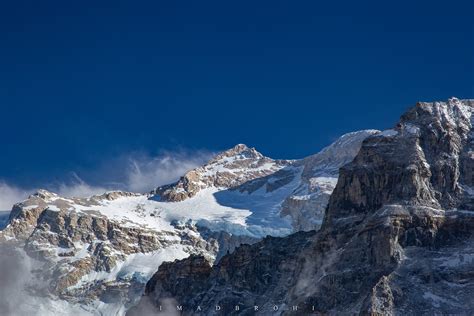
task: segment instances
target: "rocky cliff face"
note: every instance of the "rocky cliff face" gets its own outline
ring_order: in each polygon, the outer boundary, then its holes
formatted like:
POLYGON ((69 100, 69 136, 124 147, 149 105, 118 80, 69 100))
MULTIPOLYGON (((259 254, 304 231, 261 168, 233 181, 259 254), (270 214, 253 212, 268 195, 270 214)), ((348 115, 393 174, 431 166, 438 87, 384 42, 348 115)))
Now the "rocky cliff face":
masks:
POLYGON ((377 315, 446 314, 466 315, 474 313, 474 254, 474 212, 471 208, 473 197, 472 192, 472 114, 474 101, 453 99, 446 102, 420 103, 403 115, 395 128, 367 138, 353 161, 342 168, 336 188, 330 198, 322 228, 317 232, 302 232, 283 238, 267 238, 257 244, 238 247, 234 253, 225 256, 210 269, 204 258, 183 260, 159 269, 147 285, 146 295, 136 309, 129 311, 131 316, 146 304, 157 307, 170 299, 183 306, 183 314, 192 315, 198 306, 208 308, 202 313, 213 316, 218 305, 225 314, 254 315, 294 314, 337 315, 346 314, 377 315), (192 267, 200 271, 198 280, 185 276, 177 279, 172 272, 178 266, 186 270, 192 267))
POLYGON ((460 206, 460 198, 468 192, 472 181, 470 176, 473 162, 471 155, 471 119, 472 101, 452 99, 447 102, 421 103, 403 115, 395 129, 377 137, 370 138, 352 163, 341 169, 340 180, 331 201, 328 213, 328 221, 340 216, 357 215, 359 210, 365 213, 369 210, 375 210, 386 204, 402 201, 406 204, 420 204, 444 209, 460 206), (366 168, 369 162, 371 169, 366 168), (464 169, 461 180, 461 169, 464 169))
MULTIPOLYGON (((166 260, 185 257, 190 254, 201 254, 212 262, 219 249, 218 240, 211 238, 203 239, 194 226, 178 227, 159 230, 125 221, 117 221, 100 212, 101 207, 112 201, 131 198, 140 198, 140 195, 126 192, 111 192, 88 199, 66 199, 47 191, 41 190, 24 201, 15 205, 10 215, 9 224, 0 234, 0 241, 4 244, 16 245, 24 249, 28 255, 36 261, 35 273, 39 278, 37 282, 42 291, 73 303, 87 305, 92 302, 113 302, 118 310, 123 309, 139 295, 144 284, 144 280, 148 278, 150 267, 139 267, 134 271, 127 271, 126 266, 130 263, 138 263, 144 260, 166 260), (135 287, 136 293, 128 290, 135 287)), ((140 210, 136 207, 132 212, 140 210)), ((35 292, 34 285, 31 290, 35 292)))
MULTIPOLYGON (((241 144, 218 155, 206 165, 189 172, 175 184, 159 188, 148 195, 117 191, 87 198, 66 198, 42 189, 14 207, 4 227, 1 216, 0 245, 23 251, 17 255, 29 261, 25 268, 30 304, 24 305, 27 310, 17 310, 18 314, 63 315, 76 313, 121 315, 140 298, 146 282, 161 263, 191 256, 202 259, 192 261, 193 267, 204 262, 213 262, 232 252, 243 243, 252 245, 266 235, 283 236, 295 231, 317 229, 321 225, 323 213, 338 176, 337 169, 356 155, 363 139, 377 131, 363 131, 345 135, 320 153, 301 160, 275 160, 264 156, 254 149, 241 144)), ((203 266, 200 271, 211 271, 203 266)), ((175 266, 164 264, 171 269, 175 266)))

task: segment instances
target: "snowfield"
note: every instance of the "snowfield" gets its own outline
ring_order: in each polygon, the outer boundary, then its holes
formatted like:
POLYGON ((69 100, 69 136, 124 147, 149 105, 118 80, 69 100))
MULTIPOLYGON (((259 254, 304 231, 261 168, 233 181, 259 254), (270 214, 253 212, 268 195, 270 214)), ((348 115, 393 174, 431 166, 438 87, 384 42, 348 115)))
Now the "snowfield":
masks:
POLYGON ((163 262, 186 258, 191 254, 199 254, 212 261, 227 251, 231 251, 243 242, 250 243, 267 236, 286 236, 298 230, 317 229, 321 224, 327 200, 337 182, 339 167, 350 161, 357 152, 363 139, 378 132, 369 130, 346 134, 319 153, 300 160, 274 160, 264 156, 254 149, 241 144, 217 156, 207 164, 190 171, 177 182, 168 186, 162 191, 157 189, 148 194, 113 191, 87 198, 66 198, 45 190, 40 190, 26 200, 17 204, 14 219, 6 228, 9 212, 0 212, 0 236, 6 241, 15 241, 26 244, 50 264, 46 270, 51 271, 59 267, 57 274, 47 281, 41 280, 42 275, 32 275, 33 267, 41 265, 25 255, 25 276, 26 288, 41 289, 60 278, 72 275, 76 277, 61 290, 66 294, 66 300, 60 300, 56 293, 46 291, 47 295, 38 295, 24 290, 21 295, 27 303, 22 306, 21 311, 28 315, 124 315, 127 309, 142 295, 145 285, 163 262), (22 219, 45 214, 43 222, 35 229, 34 225, 22 225, 22 219), (110 224, 97 227, 78 224, 78 218, 104 223, 103 216, 110 224), (100 233, 109 229, 111 223, 115 224, 113 231, 119 231, 118 235, 100 233), (29 231, 28 236, 17 239, 16 231, 29 231), (180 199, 168 199, 166 190, 170 190, 180 199), (113 295, 118 292, 122 293, 112 299, 103 298, 100 294, 113 295), (109 269, 106 260, 113 258, 109 269), (70 234, 70 227, 79 234, 70 234), (140 239, 134 235, 136 231, 140 232, 140 239), (90 238, 86 236, 102 236, 90 238))
MULTIPOLYGON (((188 223, 206 227, 214 231, 219 231, 223 230, 236 235, 246 235, 254 237, 265 237, 266 235, 283 236, 291 233, 291 220, 287 217, 280 217, 281 202, 297 187, 299 178, 295 178, 292 184, 280 188, 271 192, 267 192, 262 188, 250 194, 237 191, 214 188, 203 189, 192 198, 177 202, 161 202, 158 198, 145 195, 130 197, 122 197, 111 201, 103 200, 100 205, 86 206, 74 203, 69 210, 79 212, 96 211, 110 219, 120 222, 125 226, 147 228, 152 230, 169 231, 175 230, 173 224, 188 223)), ((47 207, 51 210, 59 210, 56 205, 51 204, 47 207)))

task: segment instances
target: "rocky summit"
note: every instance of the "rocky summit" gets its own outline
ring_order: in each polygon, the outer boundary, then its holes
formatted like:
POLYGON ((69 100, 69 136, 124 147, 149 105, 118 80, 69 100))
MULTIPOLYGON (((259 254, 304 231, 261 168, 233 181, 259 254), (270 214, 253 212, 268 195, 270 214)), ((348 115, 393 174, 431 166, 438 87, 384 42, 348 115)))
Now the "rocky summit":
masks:
MULTIPOLYGON (((153 280, 167 279, 167 285, 159 287, 164 289, 174 283, 173 275, 183 280, 191 278, 197 283, 206 281, 214 262, 227 262, 229 269, 242 261, 229 261, 228 253, 239 253, 266 236, 286 236, 299 231, 314 231, 320 228, 329 198, 336 185, 340 167, 353 160, 359 150, 364 139, 379 132, 372 129, 346 134, 317 154, 298 160, 276 160, 263 155, 253 148, 240 144, 217 155, 206 164, 188 172, 175 183, 160 187, 147 194, 115 191, 85 198, 65 197, 42 189, 14 206, 8 217, 1 213, 0 244, 2 252, 13 254, 0 260, 0 264, 12 267, 13 279, 20 280, 2 288, 9 293, 0 299, 2 309, 12 315, 124 315, 129 308, 137 305, 145 290, 149 293, 156 289, 151 285, 146 288, 147 283, 160 266, 160 273, 153 280), (29 304, 21 304, 17 297, 26 297, 29 304), (191 261, 181 261, 175 265, 170 262, 189 257, 191 261)), ((174 290, 184 293, 196 292, 199 285, 187 286, 192 283, 182 283, 174 290)), ((273 243, 280 243, 280 239, 271 239, 273 243)), ((287 251, 283 243, 280 252, 287 251)))
MULTIPOLYGON (((340 168, 337 184, 329 198, 321 229, 298 232, 285 237, 268 237, 252 245, 243 245, 211 265, 205 257, 197 255, 162 265, 146 285, 146 291, 139 304, 128 311, 127 315, 162 314, 179 311, 183 315, 309 315, 472 315, 474 311, 474 214, 472 207, 474 200, 474 143, 473 122, 474 100, 460 100, 452 98, 445 102, 419 103, 402 115, 398 124, 391 129, 375 133, 364 139, 356 155, 340 168)), ((301 184, 307 188, 310 181, 301 184)))
POLYGON ((9 215, 0 214, 0 250, 7 255, 0 257, 0 265, 9 272, 9 277, 2 278, 0 306, 10 315, 152 315, 157 314, 214 315, 413 315, 469 315, 474 313, 474 210, 474 142, 473 123, 474 101, 453 98, 445 102, 420 103, 403 114, 395 127, 384 131, 368 130, 345 134, 318 153, 302 159, 280 160, 266 157, 255 149, 241 144, 219 154, 204 165, 189 171, 174 183, 159 187, 148 194, 114 191, 85 198, 65 197, 42 189, 14 205, 9 215))

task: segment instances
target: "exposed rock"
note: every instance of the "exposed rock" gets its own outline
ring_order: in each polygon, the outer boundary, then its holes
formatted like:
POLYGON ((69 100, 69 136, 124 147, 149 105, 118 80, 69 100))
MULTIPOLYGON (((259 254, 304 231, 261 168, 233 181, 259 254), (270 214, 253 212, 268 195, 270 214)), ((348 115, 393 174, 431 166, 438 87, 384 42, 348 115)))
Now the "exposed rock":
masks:
MULTIPOLYGON (((473 203, 471 180, 461 173, 473 163, 469 153, 472 140, 471 112, 474 102, 470 100, 461 101, 453 98, 446 102, 420 103, 405 114, 395 128, 372 136, 365 140, 354 161, 342 168, 336 188, 331 196, 322 228, 317 232, 299 233, 283 238, 267 238, 257 244, 241 246, 214 265, 207 278, 196 281, 191 278, 175 278, 167 272, 173 270, 172 266, 157 272, 161 277, 150 280, 143 302, 157 306, 161 298, 174 297, 177 303, 184 304, 183 315, 192 315, 195 306, 222 306, 225 314, 251 315, 255 313, 254 306, 259 306, 259 314, 272 315, 276 304, 281 314, 293 314, 293 306, 297 306, 300 313, 323 315, 374 315, 453 314, 468 315, 474 312, 472 296, 474 292, 474 211, 460 208, 473 203), (237 304, 242 308, 237 312, 234 308, 237 304), (186 284, 187 290, 181 291, 186 284)), ((191 264, 185 260, 173 264, 186 266, 191 264)))
POLYGON ((264 156, 253 148, 240 144, 218 155, 205 165, 190 171, 176 183, 157 188, 152 194, 165 201, 181 201, 193 197, 199 192, 207 188, 217 188, 221 190, 232 190, 252 195, 262 191, 268 193, 285 189, 290 192, 276 201, 281 209, 281 217, 290 216, 294 231, 319 229, 329 197, 337 182, 339 168, 352 160, 358 152, 363 140, 369 136, 380 132, 375 130, 364 130, 343 135, 331 145, 325 148, 319 153, 300 160, 274 160, 264 156))
POLYGON ((243 244, 253 244, 261 240, 260 239, 248 236, 237 235, 233 235, 227 232, 223 231, 216 232, 208 229, 204 227, 198 227, 199 232, 204 239, 210 242, 215 241, 217 242, 216 249, 218 249, 215 260, 219 260, 223 256, 230 253, 234 252, 236 248, 243 244))
MULTIPOLYGON (((109 285, 107 279, 91 279, 87 275, 105 273, 110 274, 120 263, 125 261, 130 255, 147 254, 176 247, 190 254, 199 254, 205 256, 209 261, 213 261, 219 249, 219 243, 211 237, 204 239, 199 235, 195 227, 188 227, 177 229, 160 231, 116 221, 94 210, 95 207, 99 207, 102 200, 109 201, 125 197, 136 197, 140 195, 123 192, 110 192, 100 196, 95 196, 88 199, 66 199, 45 190, 40 190, 25 201, 15 205, 10 216, 9 224, 0 234, 0 238, 7 244, 16 244, 24 248, 29 256, 43 263, 38 269, 48 286, 50 293, 61 298, 73 302, 86 303, 108 295, 109 291, 120 291, 126 294, 131 286, 139 286, 138 283, 130 284, 133 280, 125 279, 109 285)), ((123 304, 135 298, 125 297, 123 304)), ((137 296, 142 293, 138 289, 137 296)))
POLYGON ((169 201, 180 201, 194 196, 202 189, 210 187, 215 187, 228 189, 236 187, 255 179, 264 177, 273 174, 282 168, 292 165, 292 161, 286 160, 274 160, 264 156, 253 148, 250 148, 243 144, 239 144, 234 147, 220 154, 203 166, 190 171, 183 176, 178 182, 157 188, 153 193, 159 196, 162 200, 169 201))
MULTIPOLYGON (((0 241, 23 248, 39 267, 35 271, 48 297, 65 299, 68 303, 78 303, 80 308, 92 313, 98 308, 106 308, 120 314, 140 296, 145 287, 145 283, 161 262, 191 255, 203 256, 209 263, 231 254, 240 244, 255 244, 264 235, 286 235, 292 231, 289 219, 285 216, 290 215, 294 230, 309 230, 319 228, 330 195, 336 183, 338 168, 355 156, 363 139, 377 131, 362 131, 345 135, 319 154, 300 160, 275 160, 264 156, 255 150, 244 145, 239 145, 217 156, 207 164, 189 172, 175 184, 163 187, 148 195, 117 191, 113 191, 87 198, 65 198, 45 190, 40 190, 24 201, 15 205, 9 217, 8 225, 0 234, 0 241), (204 190, 210 188, 213 195, 197 203, 202 209, 189 209, 204 190), (225 211, 221 218, 212 218, 214 209, 207 213, 210 200, 219 203, 217 212, 225 211), (247 217, 240 221, 234 219, 239 213, 257 215, 259 226, 252 222, 255 218, 247 217), (257 213, 253 206, 261 207, 257 213), (155 256, 157 261, 150 262, 155 256), (138 271, 131 271, 131 266, 138 271)), ((241 256, 254 256, 253 251, 241 256)), ((281 254, 285 250, 282 243, 281 254)))
MULTIPOLYGON (((262 300, 271 298, 265 290, 284 285, 288 280, 285 275, 294 269, 293 265, 298 256, 298 252, 292 250, 307 246, 307 240, 315 234, 314 231, 293 234, 286 239, 269 237, 253 246, 247 245, 240 246, 233 254, 224 256, 217 265, 211 268, 208 263, 200 259, 190 257, 170 264, 160 266, 159 270, 147 284, 146 293, 136 309, 131 309, 126 315, 141 315, 137 312, 149 307, 151 302, 156 307, 162 306, 162 300, 171 298, 183 307, 183 315, 193 315, 197 306, 202 306, 204 315, 212 314, 216 304, 222 306, 221 312, 225 314, 231 314, 236 306, 241 306, 240 314, 247 315, 252 314, 257 294, 262 300), (181 270, 188 271, 190 267, 196 266, 196 262, 200 268, 201 273, 183 278, 181 270), (288 241, 292 244, 293 249, 287 249, 288 241), (273 261, 272 257, 279 258, 273 261)), ((266 301, 267 307, 272 307, 277 301, 266 301)))

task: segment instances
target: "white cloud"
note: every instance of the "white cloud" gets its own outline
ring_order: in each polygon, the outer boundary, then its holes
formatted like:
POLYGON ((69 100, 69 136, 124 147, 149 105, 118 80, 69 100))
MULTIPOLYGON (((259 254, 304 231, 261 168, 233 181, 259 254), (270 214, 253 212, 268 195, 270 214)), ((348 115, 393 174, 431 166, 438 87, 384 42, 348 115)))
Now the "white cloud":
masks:
POLYGON ((108 188, 100 186, 93 186, 88 184, 81 179, 76 173, 72 173, 73 177, 73 181, 67 184, 65 183, 61 183, 56 190, 52 190, 60 195, 66 197, 88 197, 94 195, 101 194, 108 191, 115 189, 113 188, 108 188))
POLYGON ((129 158, 130 164, 127 175, 125 186, 127 190, 135 192, 146 192, 152 190, 158 186, 171 183, 177 180, 188 171, 197 167, 205 163, 212 157, 212 153, 204 151, 192 152, 194 153, 184 152, 168 152, 156 157, 149 157, 145 156, 138 158, 129 158))
POLYGON ((6 211, 11 210, 12 206, 16 203, 25 199, 32 193, 32 191, 23 189, 13 186, 9 185, 2 181, 0 184, 0 211, 6 211))
POLYGON ((0 315, 13 315, 17 312, 17 315, 24 314, 18 310, 24 305, 21 298, 26 299, 24 294, 27 283, 31 275, 31 261, 21 248, 16 249, 5 244, 0 244, 0 294, 0 315))
MULTIPOLYGON (((179 151, 181 152, 168 152, 155 157, 131 155, 126 159, 117 163, 117 161, 109 162, 123 181, 121 183, 103 184, 110 183, 110 175, 99 172, 98 182, 105 185, 92 185, 86 182, 73 172, 71 181, 56 184, 45 184, 44 188, 67 197, 84 197, 103 193, 110 190, 121 189, 138 192, 147 192, 161 185, 173 182, 189 170, 201 165, 211 158, 212 153, 203 151, 191 152, 179 151)), ((32 303, 33 299, 26 295, 24 289, 28 283, 29 294, 33 289, 29 283, 33 277, 30 272, 31 268, 31 260, 22 253, 15 253, 0 244, 0 293, 6 293, 6 295, 0 295, 0 315, 6 315, 16 313, 24 315, 31 314, 31 311, 23 311, 24 308, 30 308, 36 304, 32 303), (20 304, 19 298, 26 298, 31 304, 24 305, 20 304)), ((0 211, 10 211, 13 205, 25 199, 37 190, 22 188, 8 184, 0 180, 0 211)), ((42 306, 48 302, 44 292, 33 296, 42 297, 42 306)), ((3 220, 0 216, 0 228, 3 220)), ((165 301, 162 305, 167 306, 165 301)))
MULTIPOLYGON (((65 197, 87 197, 113 190, 124 190, 143 193, 148 192, 161 185, 172 183, 177 180, 188 171, 197 167, 208 161, 214 154, 208 151, 196 151, 192 152, 183 150, 174 152, 165 152, 157 156, 141 155, 135 154, 126 156, 126 159, 122 159, 110 162, 116 172, 114 172, 114 177, 122 179, 120 182, 110 181, 111 174, 107 175, 98 171, 99 177, 95 182, 100 184, 91 184, 85 181, 74 172, 71 173, 72 177, 70 181, 52 184, 46 184, 42 187, 65 197)), ((17 187, 0 181, 0 210, 10 210, 14 204, 25 199, 36 190, 17 187)))

